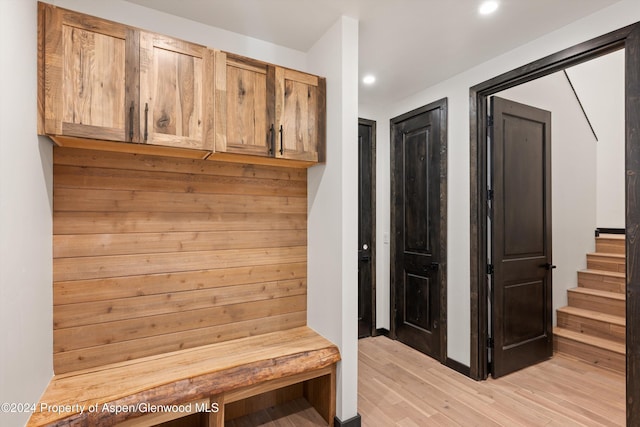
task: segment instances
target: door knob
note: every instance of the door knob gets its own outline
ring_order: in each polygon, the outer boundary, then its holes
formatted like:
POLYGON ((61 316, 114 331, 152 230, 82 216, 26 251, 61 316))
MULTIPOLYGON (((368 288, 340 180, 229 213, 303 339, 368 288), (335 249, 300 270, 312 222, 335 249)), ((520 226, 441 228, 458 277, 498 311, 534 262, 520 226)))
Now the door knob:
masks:
POLYGON ((369 246, 366 242, 362 245, 362 249, 358 251, 359 255, 359 260, 362 261, 369 261, 371 257, 370 258, 369 250, 369 246))

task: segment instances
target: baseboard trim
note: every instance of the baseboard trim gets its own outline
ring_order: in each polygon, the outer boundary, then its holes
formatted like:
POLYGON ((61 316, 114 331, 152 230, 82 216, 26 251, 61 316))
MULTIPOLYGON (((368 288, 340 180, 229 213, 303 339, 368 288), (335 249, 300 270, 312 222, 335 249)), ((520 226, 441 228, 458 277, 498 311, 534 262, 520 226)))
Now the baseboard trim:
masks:
POLYGON ((383 328, 379 328, 374 331, 374 336, 385 335, 383 336, 389 337, 390 333, 391 332, 387 329, 383 328))
POLYGON ((468 377, 470 377, 470 367, 466 366, 463 364, 459 362, 449 358, 447 358, 445 364, 448 367, 468 377))
POLYGON ((349 419, 345 421, 342 421, 337 417, 334 418, 334 426, 337 427, 361 427, 361 417, 359 413, 356 416, 349 419))

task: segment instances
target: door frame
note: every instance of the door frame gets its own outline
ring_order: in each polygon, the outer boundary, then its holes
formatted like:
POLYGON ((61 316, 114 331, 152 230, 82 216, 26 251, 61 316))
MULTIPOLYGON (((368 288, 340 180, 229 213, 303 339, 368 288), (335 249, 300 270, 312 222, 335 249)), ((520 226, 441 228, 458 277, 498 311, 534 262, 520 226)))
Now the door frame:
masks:
POLYGON ((370 127, 371 131, 371 194, 372 216, 373 220, 371 226, 371 255, 370 266, 372 272, 371 277, 371 290, 372 294, 371 299, 371 337, 378 335, 376 325, 377 312, 376 311, 376 252, 376 226, 377 222, 376 209, 376 159, 377 145, 376 141, 377 123, 373 120, 362 118, 358 118, 358 124, 370 127))
MULTIPOLYGON (((419 114, 436 109, 440 109, 440 137, 439 141, 440 163, 440 186, 439 190, 440 202, 439 218, 440 224, 440 231, 439 252, 441 256, 439 269, 440 313, 440 347, 439 362, 447 364, 447 240, 448 236, 447 229, 447 172, 448 132, 447 128, 448 116, 448 98, 443 98, 426 105, 390 119, 390 141, 393 141, 393 128, 394 124, 408 119, 419 114)), ((390 267, 390 337, 396 339, 396 329, 394 312, 396 299, 394 282, 395 272, 395 262, 391 257, 390 267)), ((392 258, 395 254, 396 240, 393 219, 396 213, 394 203, 390 203, 390 212, 391 225, 390 242, 390 252, 392 258)), ((394 172, 394 151, 390 146, 390 172, 391 188, 393 188, 394 172)))
POLYGON ((626 320, 627 359, 626 366, 627 425, 640 425, 640 179, 640 76, 640 23, 636 23, 561 51, 497 76, 470 88, 470 292, 471 338, 470 376, 476 380, 487 379, 487 326, 488 306, 487 302, 488 278, 486 274, 487 252, 487 115, 487 99, 490 95, 615 51, 625 48, 625 153, 626 253, 626 320))

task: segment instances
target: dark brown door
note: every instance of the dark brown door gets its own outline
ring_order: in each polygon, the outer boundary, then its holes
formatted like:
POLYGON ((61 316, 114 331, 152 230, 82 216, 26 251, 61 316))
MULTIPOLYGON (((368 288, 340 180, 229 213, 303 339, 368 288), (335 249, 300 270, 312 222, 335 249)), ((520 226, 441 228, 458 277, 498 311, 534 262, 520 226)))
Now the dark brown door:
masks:
POLYGON ((552 356, 552 331, 551 176, 551 113, 546 111, 496 97, 492 97, 491 112, 493 124, 490 134, 492 150, 493 177, 492 236, 493 291, 491 328, 494 345, 491 353, 492 375, 498 377, 547 359, 552 356))
POLYGON ((445 269, 442 261, 446 251, 441 250, 444 236, 443 215, 447 200, 443 200, 444 166, 446 141, 443 126, 446 116, 446 100, 391 119, 391 197, 392 203, 391 222, 392 232, 391 253, 392 305, 392 336, 406 344, 441 361, 444 357, 444 331, 441 316, 444 312, 443 301, 445 269))
POLYGON ((374 328, 374 222, 375 215, 374 196, 374 184, 375 122, 367 120, 359 119, 359 126, 358 142, 359 150, 359 179, 358 202, 359 225, 358 240, 358 291, 358 332, 359 338, 371 336, 374 328))

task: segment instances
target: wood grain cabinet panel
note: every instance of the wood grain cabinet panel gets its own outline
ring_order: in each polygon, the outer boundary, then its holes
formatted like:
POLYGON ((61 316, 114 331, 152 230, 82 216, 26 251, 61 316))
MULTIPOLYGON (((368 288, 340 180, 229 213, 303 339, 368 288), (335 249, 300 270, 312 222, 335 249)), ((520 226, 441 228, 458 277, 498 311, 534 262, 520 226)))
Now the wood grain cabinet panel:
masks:
POLYGON ((269 156, 273 156, 274 126, 274 67, 266 63, 227 53, 218 51, 215 58, 216 112, 215 126, 217 130, 216 135, 215 151, 220 152, 269 156))
POLYGON ((135 79, 128 64, 138 62, 138 32, 133 29, 107 21, 70 11, 41 4, 41 22, 45 28, 40 30, 44 37, 44 79, 39 79, 44 98, 41 114, 45 120, 40 123, 41 133, 85 137, 115 141, 136 141, 136 135, 132 135, 130 109, 136 110, 137 98, 131 94, 136 90, 135 79))
POLYGON ((213 52, 205 47, 152 33, 142 31, 123 25, 40 3, 40 31, 44 36, 39 49, 44 50, 40 107, 44 120, 40 125, 40 133, 58 136, 67 136, 100 140, 137 143, 203 150, 213 150, 213 52))
POLYGON ((325 80, 316 76, 284 68, 277 67, 275 72, 276 84, 276 122, 278 127, 279 139, 276 156, 281 158, 311 161, 324 161, 325 95, 325 80))
POLYGON ((323 78, 223 52, 216 52, 215 57, 215 104, 216 152, 245 154, 310 162, 323 162, 325 145, 325 98, 326 86, 323 78))
POLYGON ((213 122, 210 118, 213 106, 213 90, 212 81, 213 60, 212 53, 207 48, 156 34, 142 32, 140 38, 140 103, 141 107, 140 124, 143 142, 150 144, 185 148, 206 149, 213 145, 211 139, 207 138, 213 122))

